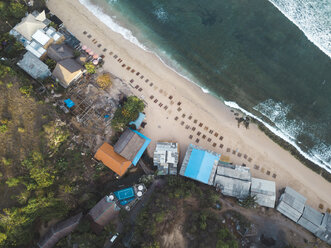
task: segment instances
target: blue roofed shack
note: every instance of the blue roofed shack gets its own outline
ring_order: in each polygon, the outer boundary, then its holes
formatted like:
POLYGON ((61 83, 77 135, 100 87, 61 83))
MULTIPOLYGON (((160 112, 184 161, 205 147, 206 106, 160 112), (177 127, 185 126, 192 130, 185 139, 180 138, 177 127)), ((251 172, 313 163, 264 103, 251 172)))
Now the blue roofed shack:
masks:
POLYGON ((216 171, 219 159, 221 155, 211 151, 205 150, 197 146, 191 144, 188 148, 182 164, 182 166, 180 171, 180 175, 202 182, 206 184, 212 185, 216 171))
POLYGON ((137 130, 141 125, 143 121, 145 118, 145 114, 141 113, 140 112, 138 118, 134 121, 132 121, 128 124, 130 125, 134 124, 136 127, 137 130))
POLYGON ((69 109, 73 107, 75 104, 71 99, 67 99, 65 100, 64 101, 64 102, 69 109))
POLYGON ((135 166, 138 162, 151 141, 151 139, 150 139, 139 132, 135 130, 133 130, 129 128, 124 132, 114 146, 114 151, 126 159, 133 162, 131 163, 135 166))

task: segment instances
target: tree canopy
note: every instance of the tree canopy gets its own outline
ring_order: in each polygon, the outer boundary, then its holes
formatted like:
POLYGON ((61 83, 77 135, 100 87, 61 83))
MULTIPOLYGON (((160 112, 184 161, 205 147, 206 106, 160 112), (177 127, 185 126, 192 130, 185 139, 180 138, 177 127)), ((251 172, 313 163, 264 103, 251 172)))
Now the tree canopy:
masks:
POLYGON ((144 102, 137 97, 135 96, 129 96, 127 100, 123 105, 123 106, 117 109, 114 115, 114 117, 112 121, 112 126, 115 130, 119 131, 124 130, 124 129, 129 123, 129 122, 133 121, 137 119, 139 115, 139 112, 142 112, 145 106, 144 102))

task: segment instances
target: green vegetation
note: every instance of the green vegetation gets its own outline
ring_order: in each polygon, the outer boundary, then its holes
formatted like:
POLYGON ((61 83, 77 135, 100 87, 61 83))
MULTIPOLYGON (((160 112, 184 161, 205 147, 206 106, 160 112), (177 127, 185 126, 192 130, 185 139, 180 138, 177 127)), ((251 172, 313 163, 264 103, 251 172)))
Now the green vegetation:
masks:
POLYGON ((55 60, 48 58, 43 62, 49 67, 49 68, 52 72, 55 68, 57 63, 55 60))
POLYGON ((121 131, 125 129, 125 128, 129 123, 129 122, 133 121, 137 119, 139 115, 139 112, 142 112, 145 106, 142 100, 135 96, 129 96, 127 100, 123 105, 123 106, 117 109, 114 115, 114 117, 112 121, 112 127, 117 131, 121 131))
POLYGON ((256 196, 254 195, 255 196, 248 195, 245 199, 240 202, 240 205, 246 208, 252 208, 256 206, 257 205, 256 200, 256 196))
POLYGON ((109 182, 106 172, 95 168, 94 162, 89 159, 85 161, 79 145, 72 145, 69 136, 68 126, 63 122, 59 121, 58 113, 41 99, 36 99, 29 79, 7 66, 0 63, 0 82, 12 82, 12 86, 8 88, 6 83, 0 85, 0 171, 1 175, 0 182, 0 206, 2 210, 0 214, 0 248, 24 247, 33 247, 38 237, 41 226, 50 221, 63 219, 68 217, 69 211, 85 211, 94 205, 100 196, 93 194, 87 194, 84 199, 80 199, 86 192, 95 191, 98 184, 93 181, 101 177, 109 182), (95 172, 85 174, 86 170, 95 172), (72 149, 67 149, 70 144, 72 149))
POLYGON ((9 9, 10 15, 16 18, 22 18, 25 14, 27 12, 27 8, 26 5, 21 4, 19 1, 11 1, 10 6, 9 4, 9 9))
POLYGON ((77 244, 79 248, 80 248, 103 247, 106 239, 110 236, 110 233, 114 233, 115 232, 115 228, 112 224, 108 224, 103 230, 102 232, 97 235, 93 233, 93 232, 90 225, 90 221, 86 219, 83 219, 80 223, 79 225, 71 235, 71 237, 68 237, 61 240, 57 243, 55 247, 64 248, 72 248, 73 244, 77 244))
POLYGON ((32 85, 28 85, 20 87, 20 89, 19 89, 21 93, 27 97, 30 97, 31 93, 32 93, 33 89, 32 85))
POLYGON ((98 76, 96 80, 97 83, 99 87, 102 87, 100 88, 105 89, 112 85, 111 78, 109 73, 105 73, 103 74, 98 76))
POLYGON ((84 65, 86 70, 87 70, 88 75, 89 74, 93 74, 96 73, 95 67, 92 62, 89 62, 84 65))
MULTIPOLYGON (((134 237, 132 242, 132 246, 137 247, 161 247, 165 236, 171 237, 173 232, 180 229, 185 240, 189 242, 187 247, 216 247, 217 243, 222 247, 221 245, 231 245, 228 247, 237 247, 237 239, 222 222, 220 211, 213 208, 218 201, 220 196, 210 187, 199 184, 181 177, 166 177, 166 181, 162 188, 155 190, 149 202, 139 215, 135 223, 134 230, 134 237), (218 233, 224 229, 222 236, 218 233)), ((170 248, 171 244, 167 243, 170 248)), ((175 245, 180 246, 180 244, 175 245)))

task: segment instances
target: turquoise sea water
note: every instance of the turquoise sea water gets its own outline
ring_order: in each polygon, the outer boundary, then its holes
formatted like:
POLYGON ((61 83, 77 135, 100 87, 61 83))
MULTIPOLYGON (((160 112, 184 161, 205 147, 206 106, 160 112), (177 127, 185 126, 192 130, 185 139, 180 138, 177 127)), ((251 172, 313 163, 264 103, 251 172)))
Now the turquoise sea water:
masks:
MULTIPOLYGON (((111 16, 114 21, 132 32, 116 29, 133 42, 156 53, 168 64, 224 101, 235 102, 242 108, 260 118, 265 122, 272 124, 278 135, 285 137, 319 165, 331 171, 331 60, 329 56, 331 52, 331 0, 271 0, 272 3, 266 0, 117 0, 91 0, 90 3, 99 6, 99 10, 111 16)), ((87 5, 89 0, 79 0, 87 5)))

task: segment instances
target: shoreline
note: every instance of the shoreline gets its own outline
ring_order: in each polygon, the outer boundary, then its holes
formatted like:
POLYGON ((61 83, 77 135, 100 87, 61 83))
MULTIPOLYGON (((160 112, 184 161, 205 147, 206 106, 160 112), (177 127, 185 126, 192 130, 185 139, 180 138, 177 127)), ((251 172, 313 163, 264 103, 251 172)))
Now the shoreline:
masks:
POLYGON ((64 0, 49 0, 48 7, 52 12, 61 18, 67 28, 82 42, 100 54, 104 54, 103 49, 107 47, 104 69, 121 78, 129 85, 129 80, 134 79, 134 84, 138 83, 141 92, 133 88, 133 93, 147 101, 146 112, 148 124, 143 133, 154 140, 149 148, 149 153, 155 146, 155 140, 174 140, 180 143, 181 155, 185 152, 186 146, 190 143, 198 145, 230 157, 232 162, 238 164, 244 163, 251 169, 252 175, 261 178, 276 181, 277 189, 281 189, 287 185, 292 187, 307 197, 310 204, 317 208, 320 203, 324 205, 323 211, 331 206, 331 200, 328 193, 331 189, 330 184, 308 168, 304 166, 289 153, 281 148, 258 129, 257 125, 251 125, 249 129, 237 128, 237 123, 229 109, 217 99, 211 95, 203 93, 199 87, 191 83, 163 64, 158 57, 139 48, 125 39, 119 34, 114 32, 94 16, 77 0, 69 2, 64 0), (132 66, 144 76, 144 80, 124 69, 119 62, 107 54, 110 50, 119 55, 124 64, 132 66), (101 49, 83 34, 85 30, 103 45, 101 49), (144 81, 147 77, 154 83, 154 87, 150 86, 144 81), (171 94, 178 104, 172 104, 168 97, 171 94), (216 133, 224 136, 224 141, 214 137, 216 133), (205 140, 196 133, 200 132, 206 135, 205 140), (200 121, 208 124, 201 127, 197 125, 200 121), (164 111, 164 105, 168 106, 168 110, 164 111), (188 120, 188 116, 193 116, 192 120, 188 120), (196 117, 198 123, 192 123, 196 117), (156 104, 154 99, 161 101, 156 104), (254 169, 257 164, 260 169, 254 169), (196 131, 192 132, 194 126, 196 131), (174 120, 177 116, 179 120, 174 120), (198 143, 194 142, 199 139, 198 143), (153 99, 149 99, 153 95, 153 99))
MULTIPOLYGON (((99 8, 108 8, 107 4, 99 6, 92 3, 88 0, 79 0, 80 3, 87 8, 88 6, 89 11, 95 15, 99 21, 103 22, 108 28, 121 35, 125 39, 136 45, 145 51, 158 57, 164 65, 179 75, 200 88, 203 93, 211 95, 221 101, 227 106, 240 112, 243 114, 252 118, 269 130, 265 132, 269 137, 268 133, 271 132, 275 136, 283 140, 281 143, 277 142, 281 147, 289 151, 288 144, 293 147, 289 148, 292 152, 294 149, 296 154, 299 153, 299 157, 298 159, 306 165, 306 161, 315 165, 314 167, 318 166, 320 171, 324 171, 331 174, 331 165, 318 157, 318 154, 316 154, 311 151, 304 152, 302 147, 297 144, 295 139, 292 138, 282 130, 276 127, 271 125, 266 121, 262 119, 263 117, 255 114, 251 111, 249 111, 239 106, 237 102, 227 101, 216 93, 211 91, 202 84, 189 72, 175 61, 170 58, 172 57, 165 55, 164 57, 158 53, 162 54, 162 50, 158 51, 154 51, 153 49, 149 49, 145 44, 141 43, 128 27, 121 22, 117 23, 117 16, 122 14, 115 11, 111 16, 108 10, 105 12, 99 8)), ((279 11, 287 17, 280 9, 279 11)), ((121 21, 125 17, 121 16, 121 21)), ((312 168, 312 165, 307 167, 312 168)), ((295 23, 290 19, 291 22, 295 23)))

